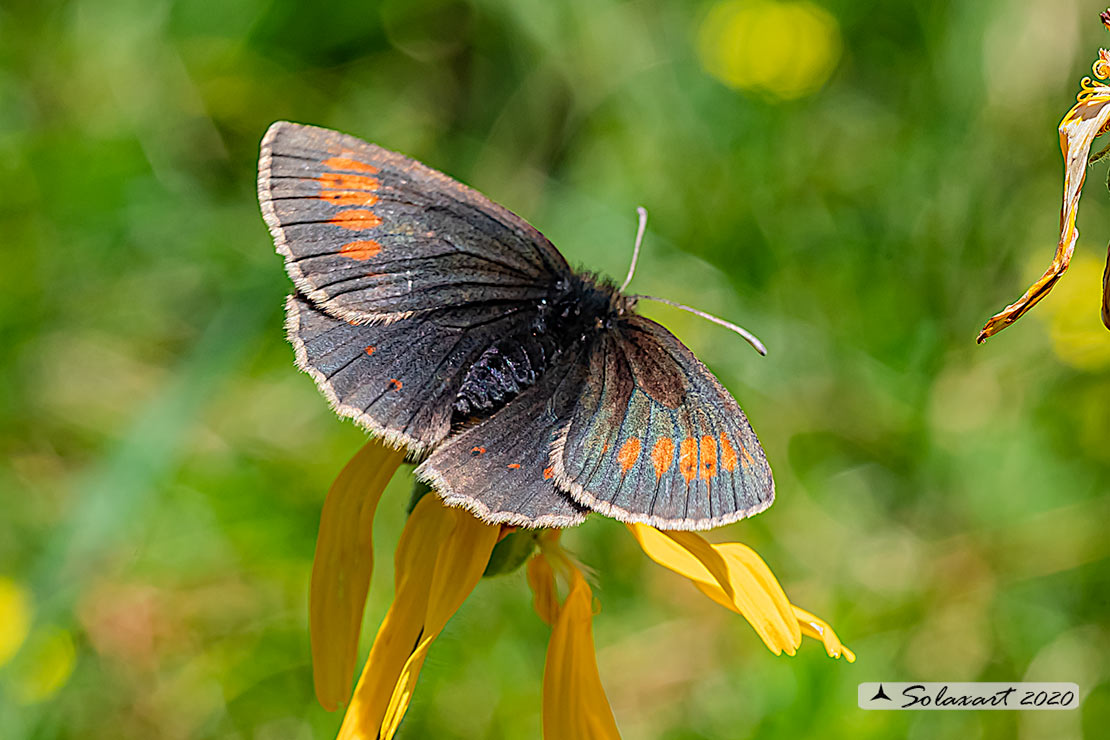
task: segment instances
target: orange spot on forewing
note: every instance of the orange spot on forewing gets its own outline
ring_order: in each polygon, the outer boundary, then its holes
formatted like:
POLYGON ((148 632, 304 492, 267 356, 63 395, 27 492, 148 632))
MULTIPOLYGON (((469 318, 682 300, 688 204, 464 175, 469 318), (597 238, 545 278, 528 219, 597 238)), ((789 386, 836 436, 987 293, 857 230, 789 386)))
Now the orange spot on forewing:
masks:
POLYGON ((627 473, 637 461, 641 450, 641 443, 639 439, 635 437, 631 437, 623 444, 617 454, 617 458, 623 473, 627 473))
POLYGON ((652 461, 658 480, 668 470, 673 461, 675 446, 674 441, 668 437, 662 437, 656 441, 651 454, 652 461))
POLYGON ((381 217, 369 210, 363 209, 348 209, 337 213, 330 219, 330 223, 351 230, 363 230, 378 227, 382 222, 381 217))
POLYGON ((507 468, 512 469, 518 469, 522 466, 521 465, 516 463, 512 463, 507 465, 507 468))
POLYGON ((711 435, 705 435, 701 437, 700 452, 700 477, 704 480, 708 480, 714 477, 717 473, 717 453, 716 440, 711 435))
POLYGON ((363 162, 346 157, 332 157, 322 162, 325 167, 336 170, 341 170, 365 172, 373 174, 379 171, 377 167, 363 162))
POLYGON ((361 241, 354 241, 343 245, 340 249, 339 254, 348 258, 361 261, 369 259, 379 254, 381 250, 381 246, 377 241, 371 240, 363 240, 361 241))
POLYGON ((379 199, 378 196, 368 192, 352 191, 322 190, 317 197, 334 205, 348 205, 371 206, 377 203, 379 199))
POLYGON ((720 436, 721 458, 721 464, 727 472, 731 472, 735 470, 737 462, 737 455, 727 435, 722 433, 720 436))
POLYGON ((688 483, 694 479, 697 475, 697 466, 698 440, 692 437, 688 437, 681 442, 679 453, 679 470, 688 483))
POLYGON ((322 189, 352 191, 375 191, 379 189, 381 183, 377 178, 368 176, 334 173, 324 173, 315 179, 322 189))

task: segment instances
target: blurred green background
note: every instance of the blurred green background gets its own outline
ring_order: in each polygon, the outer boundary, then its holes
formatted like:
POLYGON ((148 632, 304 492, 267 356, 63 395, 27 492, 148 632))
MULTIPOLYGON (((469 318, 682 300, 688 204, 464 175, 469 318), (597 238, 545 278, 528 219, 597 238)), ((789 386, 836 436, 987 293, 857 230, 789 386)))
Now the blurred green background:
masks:
MULTIPOLYGON (((625 738, 1099 738, 1110 723, 1110 336, 1097 321, 1099 284, 1110 206, 1101 166, 1090 176, 1074 268, 1029 316, 980 348, 976 330, 1045 268, 1055 245, 1062 171, 1056 128, 1107 35, 1090 0, 883 3, 878 0, 771 2, 412 0, 314 5, 293 0, 77 2, 6 0, 0 7, 0 384, 0 738, 330 738, 340 722, 314 702, 307 639, 307 584, 323 492, 364 436, 333 416, 283 339, 281 303, 290 286, 258 212, 254 187, 258 139, 274 119, 328 125, 408 154, 471 184, 535 223, 574 263, 620 278, 628 265, 638 203, 652 214, 634 290, 686 302, 744 324, 771 348, 763 359, 732 334, 668 307, 644 306, 704 358, 747 410, 776 472, 779 499, 769 512, 712 534, 752 545, 770 563, 794 602, 828 619, 860 660, 832 662, 812 640, 793 658, 771 656, 747 625, 647 559, 621 525, 595 517, 563 539, 596 573, 596 640, 602 677, 625 738), (1085 695, 1079 712, 881 713, 856 709, 856 683, 875 680, 1075 680, 1085 695)), ((436 642, 400 736, 411 738, 537 738, 547 628, 532 612, 523 573, 484 581, 436 642)), ((364 654, 392 595, 391 559, 411 481, 397 476, 376 521, 377 564, 364 629, 364 654)))

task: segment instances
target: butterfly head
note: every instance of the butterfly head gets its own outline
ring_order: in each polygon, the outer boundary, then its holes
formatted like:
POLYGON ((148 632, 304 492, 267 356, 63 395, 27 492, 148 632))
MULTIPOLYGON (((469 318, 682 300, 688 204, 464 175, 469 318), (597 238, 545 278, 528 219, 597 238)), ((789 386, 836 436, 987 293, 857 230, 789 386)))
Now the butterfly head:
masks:
POLYGON ((576 274, 568 280, 561 281, 555 303, 563 320, 580 325, 583 331, 596 330, 606 330, 612 328, 615 322, 632 313, 636 304, 636 297, 624 295, 611 279, 592 273, 584 272, 576 274))

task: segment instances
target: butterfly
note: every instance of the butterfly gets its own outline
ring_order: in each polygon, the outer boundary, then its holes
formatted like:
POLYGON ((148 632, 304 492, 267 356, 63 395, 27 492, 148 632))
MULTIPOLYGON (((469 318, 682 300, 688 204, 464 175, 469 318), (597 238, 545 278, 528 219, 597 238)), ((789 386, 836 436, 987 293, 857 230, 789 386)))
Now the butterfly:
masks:
POLYGON ((262 213, 296 289, 286 302, 286 327, 299 367, 310 375, 340 416, 346 417, 420 461, 415 476, 431 485, 448 505, 464 507, 484 521, 527 527, 565 527, 580 523, 591 510, 624 522, 641 522, 665 529, 708 529, 758 513, 773 503, 774 483, 766 457, 741 408, 700 360, 664 327, 636 313, 636 296, 626 296, 612 281, 572 270, 553 244, 524 220, 465 185, 414 160, 339 132, 279 121, 270 127, 261 144, 258 191, 262 213))

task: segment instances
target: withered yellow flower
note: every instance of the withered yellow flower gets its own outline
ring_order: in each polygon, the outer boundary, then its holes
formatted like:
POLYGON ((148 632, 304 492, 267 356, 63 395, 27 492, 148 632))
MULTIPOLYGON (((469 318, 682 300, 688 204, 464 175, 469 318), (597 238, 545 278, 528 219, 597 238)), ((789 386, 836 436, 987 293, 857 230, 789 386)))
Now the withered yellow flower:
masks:
MULTIPOLYGON (((516 528, 484 523, 464 509, 447 507, 437 494, 420 497, 406 523, 395 553, 395 594, 347 708, 339 734, 341 740, 390 740, 400 726, 430 646, 481 578, 496 544, 516 528)), ((340 473, 325 501, 312 577, 310 610, 314 677, 318 699, 329 710, 347 702, 357 653, 360 621, 370 581, 372 558, 370 536, 374 512, 386 485, 403 460, 403 455, 372 439, 340 473)), ((559 544, 560 529, 547 529, 534 533, 535 553, 527 561, 526 571, 536 613, 552 627, 543 677, 543 737, 547 740, 608 740, 620 737, 596 664, 592 628, 597 604, 581 567, 559 544)), ((634 523, 628 527, 649 558, 691 580, 708 597, 743 616, 773 653, 795 655, 804 634, 822 641, 829 656, 855 659, 826 622, 791 604, 769 568, 755 552, 740 543, 712 544, 693 532, 666 531, 634 523)))
MULTIPOLYGON (((1088 166, 1110 154, 1110 146, 1095 155, 1090 155, 1090 150, 1096 137, 1110 130, 1110 84, 1101 81, 1110 79, 1110 52, 1100 48, 1099 58, 1091 67, 1097 81, 1084 76, 1076 105, 1069 110, 1059 125, 1060 143, 1065 165, 1063 200, 1060 219, 1060 234, 1053 261, 1041 277, 1016 301, 988 320, 977 337, 977 342, 981 343, 1017 320, 1049 293, 1068 268, 1079 234, 1076 225, 1077 211, 1088 166)), ((1104 278, 1101 314, 1103 322, 1110 329, 1110 249, 1108 249, 1107 262, 1104 278)), ((1102 23, 1110 29, 1110 8, 1101 14, 1102 23)))

